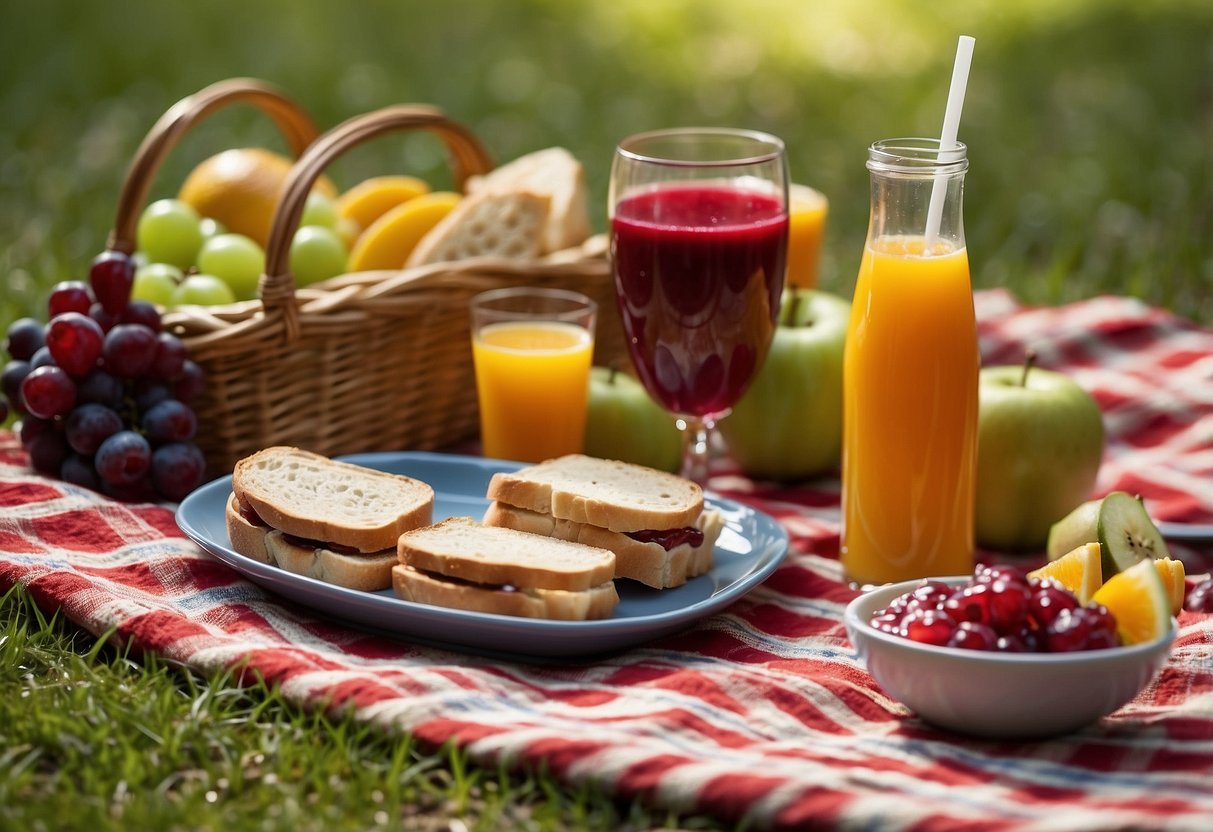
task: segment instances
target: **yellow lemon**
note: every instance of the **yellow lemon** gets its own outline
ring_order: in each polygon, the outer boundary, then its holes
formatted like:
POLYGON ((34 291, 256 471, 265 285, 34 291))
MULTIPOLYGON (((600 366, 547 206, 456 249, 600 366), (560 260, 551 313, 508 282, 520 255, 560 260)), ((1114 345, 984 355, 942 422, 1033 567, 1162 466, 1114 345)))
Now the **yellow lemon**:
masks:
POLYGON ((416 177, 400 175, 391 175, 368 178, 339 196, 336 204, 338 217, 355 221, 360 229, 366 229, 389 210, 409 200, 430 192, 431 188, 427 182, 416 177))
MULTIPOLYGON (((273 214, 293 163, 289 158, 262 148, 236 148, 222 152, 203 161, 190 173, 181 187, 178 197, 196 209, 202 216, 211 218, 221 223, 231 232, 245 235, 264 247, 267 241, 273 214)), ((331 199, 336 199, 336 188, 330 180, 321 176, 313 190, 331 199)))
POLYGON ((453 192, 433 192, 416 197, 389 210, 362 232, 350 253, 349 271, 361 271, 402 268, 419 241, 459 203, 460 195, 453 192))
POLYGON ((1060 558, 1040 568, 1029 573, 1028 577, 1055 579, 1073 593, 1083 605, 1088 603, 1102 584, 1101 548, 1099 543, 1088 543, 1074 549, 1060 558))
POLYGON ((1170 613, 1177 616, 1182 607, 1185 594, 1185 569, 1182 562, 1167 557, 1154 560, 1154 564, 1160 575, 1167 590, 1170 600, 1170 613))
POLYGON ((1152 559, 1146 559, 1111 577, 1092 597, 1092 603, 1104 605, 1116 619, 1118 635, 1122 644, 1129 645, 1153 640, 1167 632, 1171 623, 1171 600, 1163 581, 1152 559))

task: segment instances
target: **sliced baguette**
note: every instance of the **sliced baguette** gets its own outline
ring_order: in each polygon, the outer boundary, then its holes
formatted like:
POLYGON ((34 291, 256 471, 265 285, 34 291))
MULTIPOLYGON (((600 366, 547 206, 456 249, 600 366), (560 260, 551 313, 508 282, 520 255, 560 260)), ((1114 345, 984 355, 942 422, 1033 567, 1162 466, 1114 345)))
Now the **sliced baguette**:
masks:
POLYGON ((393 589, 398 598, 412 602, 484 613, 557 620, 584 620, 609 618, 619 600, 613 583, 608 582, 583 591, 571 591, 540 589, 498 589, 446 581, 421 572, 406 564, 397 564, 392 570, 393 589))
POLYGON ((373 591, 387 588, 392 585, 391 569, 398 563, 395 548, 364 554, 345 554, 320 546, 301 545, 286 539, 282 531, 252 524, 239 513, 237 498, 234 492, 229 498, 225 513, 228 532, 232 545, 237 552, 293 573, 304 575, 332 584, 356 590, 373 591))
POLYGON ((337 461, 293 447, 274 446, 238 461, 233 472, 233 490, 238 498, 253 509, 269 526, 293 536, 321 541, 333 541, 366 553, 394 549, 400 533, 431 523, 434 492, 428 484, 414 479, 337 461))
POLYGON ((723 526, 723 518, 719 511, 711 509, 704 511, 693 525, 704 533, 703 543, 695 548, 685 542, 666 551, 659 543, 638 541, 622 533, 591 525, 556 519, 552 516, 493 502, 484 517, 485 524, 559 538, 611 550, 616 554, 615 577, 631 579, 657 589, 680 586, 689 579, 707 573, 713 566, 713 548, 723 526))
POLYGON ((566 148, 552 147, 527 154, 497 168, 486 175, 470 179, 467 188, 469 194, 491 191, 525 190, 549 196, 551 201, 539 252, 544 254, 579 245, 590 236, 590 228, 584 167, 566 148))
POLYGON ((610 551, 550 537, 535 535, 507 528, 484 526, 467 517, 453 517, 435 525, 401 534, 397 548, 399 561, 422 571, 481 585, 506 585, 536 589, 583 591, 613 580, 617 557, 610 551))
POLYGON ((407 260, 406 267, 485 256, 519 259, 534 258, 540 253, 551 201, 547 195, 522 190, 509 192, 485 191, 467 197, 422 238, 407 260))
POLYGON ((547 461, 512 472, 500 472, 492 475, 486 497, 519 508, 551 515, 555 518, 596 526, 619 532, 631 532, 652 529, 663 530, 693 525, 703 511, 703 493, 699 485, 675 475, 638 465, 574 454, 547 461))

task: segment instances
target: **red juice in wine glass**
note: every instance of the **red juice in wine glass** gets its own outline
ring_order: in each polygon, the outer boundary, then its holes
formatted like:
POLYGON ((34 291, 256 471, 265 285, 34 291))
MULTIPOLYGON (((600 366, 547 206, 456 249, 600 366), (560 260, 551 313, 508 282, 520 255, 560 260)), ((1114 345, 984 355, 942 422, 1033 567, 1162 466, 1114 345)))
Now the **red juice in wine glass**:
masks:
POLYGON ((747 388, 766 355, 775 328, 784 277, 788 220, 782 201, 771 193, 705 183, 690 185, 668 185, 632 194, 618 201, 612 221, 612 261, 621 318, 637 373, 648 390, 671 412, 690 416, 717 417, 727 412, 747 388))

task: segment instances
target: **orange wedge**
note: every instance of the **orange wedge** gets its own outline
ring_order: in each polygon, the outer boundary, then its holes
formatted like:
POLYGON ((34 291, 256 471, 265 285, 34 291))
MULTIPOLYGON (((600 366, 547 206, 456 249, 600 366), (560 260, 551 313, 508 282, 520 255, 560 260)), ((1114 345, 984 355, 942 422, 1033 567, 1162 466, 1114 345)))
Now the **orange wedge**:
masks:
POLYGON ((350 253, 349 271, 388 270, 401 269, 419 241, 458 204, 461 195, 451 192, 433 192, 416 197, 389 210, 363 231, 350 253))
POLYGON ((402 175, 392 175, 368 178, 340 195, 336 202, 338 217, 355 221, 360 229, 369 228, 373 223, 390 210, 403 203, 431 191, 429 184, 423 180, 415 177, 402 175))
POLYGON ((1171 600, 1162 578, 1152 559, 1146 559, 1111 577, 1092 597, 1092 603, 1104 605, 1116 619, 1118 635, 1122 644, 1128 645, 1154 640, 1168 631, 1171 624, 1171 600))
POLYGON ((1182 607, 1185 595, 1185 570, 1182 562, 1167 557, 1154 560, 1154 564, 1160 575, 1167 590, 1170 601, 1170 611, 1172 615, 1178 615, 1182 607))
POLYGON ((1043 567, 1029 573, 1029 577, 1055 579, 1072 592, 1082 604, 1088 603, 1102 584, 1101 548, 1099 543, 1087 543, 1078 547, 1043 567))

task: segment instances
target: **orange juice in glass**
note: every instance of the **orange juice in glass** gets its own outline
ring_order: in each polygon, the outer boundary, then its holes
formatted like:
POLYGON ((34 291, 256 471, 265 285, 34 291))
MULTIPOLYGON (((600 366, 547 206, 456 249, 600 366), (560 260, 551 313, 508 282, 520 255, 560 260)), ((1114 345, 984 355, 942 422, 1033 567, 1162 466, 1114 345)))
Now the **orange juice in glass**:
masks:
POLYGON ((483 455, 533 463, 583 449, 596 304, 582 294, 560 290, 522 287, 485 292, 472 300, 472 347, 480 413, 483 455))
POLYGON ((973 566, 973 531, 979 355, 968 261, 961 216, 961 192, 967 164, 964 148, 940 152, 937 140, 903 139, 873 144, 868 165, 872 175, 871 222, 855 290, 844 366, 843 530, 840 557, 848 580, 863 586, 934 576, 971 574, 973 566), (928 205, 933 187, 945 189, 939 233, 926 239, 928 205))
POLYGON ((816 288, 819 281, 819 270, 823 235, 828 212, 828 199, 820 192, 806 185, 790 184, 789 189, 789 216, 787 252, 787 268, 785 285, 800 288, 816 288))

